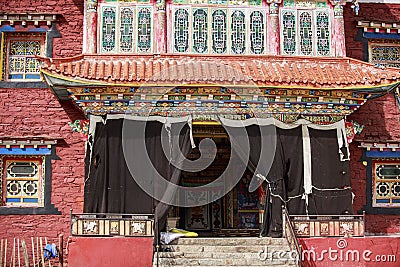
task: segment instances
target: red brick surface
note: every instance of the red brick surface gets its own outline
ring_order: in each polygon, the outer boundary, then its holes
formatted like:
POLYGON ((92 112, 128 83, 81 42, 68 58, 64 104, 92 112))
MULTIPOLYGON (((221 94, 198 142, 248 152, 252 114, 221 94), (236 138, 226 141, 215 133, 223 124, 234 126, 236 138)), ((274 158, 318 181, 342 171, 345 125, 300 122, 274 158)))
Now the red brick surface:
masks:
POLYGON ((361 3, 358 17, 351 8, 351 4, 347 4, 344 9, 345 27, 346 56, 362 60, 364 59, 363 55, 363 51, 362 42, 355 40, 359 28, 356 29, 357 21, 362 20, 368 21, 385 22, 392 22, 398 23, 400 20, 400 4, 369 4, 361 3))
MULTIPOLYGON (((82 212, 83 208, 84 164, 84 143, 79 133, 73 133, 69 125, 70 120, 66 113, 49 89, 0 89, 0 136, 9 136, 13 137, 26 136, 46 136, 65 139, 66 145, 57 147, 56 152, 60 160, 52 160, 52 187, 51 202, 63 215, 20 215, 0 216, 0 238, 7 238, 9 242, 14 238, 23 238, 28 242, 31 237, 48 237, 50 242, 57 243, 57 236, 63 233, 65 237, 69 237, 69 214, 71 208, 76 212, 82 212)), ((11 249, 11 243, 8 248, 11 249)))
POLYGON ((38 13, 57 14, 58 16, 57 28, 62 36, 61 38, 55 38, 53 43, 54 49, 53 57, 67 57, 81 54, 82 50, 83 20, 83 5, 84 1, 74 0, 62 0, 58 1, 38 0, 2 0, 0 3, 0 13, 6 13, 10 14, 21 13, 38 13))
MULTIPOLYGON (((11 250, 11 241, 15 238, 24 238, 30 252, 30 237, 47 237, 49 242, 56 243, 58 234, 64 234, 66 240, 69 235, 69 214, 71 207, 76 212, 82 212, 83 207, 84 165, 84 144, 79 133, 73 133, 67 122, 80 118, 76 112, 71 112, 72 116, 65 111, 71 111, 71 106, 66 105, 62 107, 49 89, 30 89, 0 88, 0 136, 18 137, 29 136, 45 136, 64 139, 66 145, 56 147, 57 155, 61 160, 52 160, 52 187, 51 202, 63 215, 22 215, 0 216, 0 238, 9 240, 8 254, 11 250)), ((71 0, 50 1, 42 0, 8 0, 0 2, 0 13, 14 14, 19 13, 38 13, 57 14, 57 27, 62 37, 53 39, 53 57, 67 57, 82 54, 83 16, 83 1, 71 0)))
MULTIPOLYGON (((372 100, 367 101, 361 108, 348 118, 348 120, 353 120, 365 126, 364 131, 355 139, 364 139, 380 141, 393 140, 400 141, 400 112, 393 94, 389 94, 382 97, 372 100)), ((347 56, 359 59, 364 59, 362 42, 355 40, 358 29, 356 26, 356 20, 392 22, 400 22, 400 4, 396 5, 382 4, 360 4, 360 11, 359 16, 356 16, 348 4, 345 9, 345 25, 347 56)), ((358 147, 359 143, 355 142, 351 145, 351 171, 353 192, 355 193, 354 206, 355 211, 360 210, 366 203, 366 168, 359 160, 362 155, 362 151, 358 147)), ((369 232, 382 233, 393 233, 400 232, 400 215, 367 215, 366 220, 366 229, 369 232)))
MULTIPOLYGON (((56 237, 61 233, 68 237, 69 229, 69 211, 72 207, 75 212, 81 212, 83 204, 84 168, 84 143, 78 133, 73 133, 68 124, 71 119, 49 89, 0 89, 0 136, 46 136, 63 138, 67 145, 63 147, 57 147, 57 154, 60 159, 52 161, 52 190, 51 201, 63 215, 47 216, 43 215, 15 216, 0 216, 0 237, 10 240, 15 237, 27 238, 39 236, 46 236, 50 238, 49 242, 56 242, 56 237)), ((54 57, 66 57, 79 55, 82 49, 83 1, 73 0, 53 1, 39 0, 19 1, 0 1, 0 12, 13 13, 21 13, 26 12, 59 14, 60 20, 57 24, 62 37, 54 39, 54 57)), ((369 101, 349 118, 366 126, 365 130, 359 138, 365 139, 370 138, 384 140, 400 140, 399 112, 392 94, 377 99, 369 101)), ((364 166, 358 161, 361 155, 361 151, 355 143, 351 145, 352 159, 352 178, 354 191, 356 195, 354 205, 355 210, 361 209, 366 199, 366 188, 365 183, 366 171, 364 166)), ((395 6, 379 4, 373 5, 361 4, 360 16, 368 20, 400 21, 400 5, 395 6)), ((357 30, 355 26, 355 18, 348 4, 345 10, 345 24, 347 55, 359 59, 363 59, 362 43, 354 40, 357 30)), ((367 215, 367 232, 400 232, 400 216, 367 215)))

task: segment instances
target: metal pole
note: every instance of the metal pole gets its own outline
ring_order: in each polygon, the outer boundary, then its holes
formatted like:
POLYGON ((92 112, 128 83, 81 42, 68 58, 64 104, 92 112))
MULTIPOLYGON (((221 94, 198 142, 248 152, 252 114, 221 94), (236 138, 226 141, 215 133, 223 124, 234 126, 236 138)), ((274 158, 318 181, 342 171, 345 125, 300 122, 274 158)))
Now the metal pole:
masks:
POLYGON ((286 237, 286 215, 285 206, 282 205, 282 236, 285 237, 286 237))

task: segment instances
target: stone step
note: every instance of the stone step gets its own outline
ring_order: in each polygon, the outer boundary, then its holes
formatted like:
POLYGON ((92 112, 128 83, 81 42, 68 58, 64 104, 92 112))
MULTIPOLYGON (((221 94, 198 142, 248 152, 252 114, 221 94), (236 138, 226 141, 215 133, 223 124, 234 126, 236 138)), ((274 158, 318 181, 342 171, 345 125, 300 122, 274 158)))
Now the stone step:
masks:
POLYGON ((229 246, 224 246, 202 245, 169 245, 167 248, 172 252, 211 252, 234 253, 257 253, 261 250, 266 249, 269 251, 273 251, 288 250, 286 245, 282 246, 276 245, 251 245, 229 246))
MULTIPOLYGON (((264 250, 254 253, 236 253, 214 252, 159 252, 159 258, 180 258, 197 259, 202 258, 217 259, 227 259, 225 258, 239 259, 272 258, 277 258, 278 256, 277 252, 282 250, 276 250, 274 255, 273 251, 269 249, 264 254, 264 250)), ((286 254, 284 254, 282 258, 287 259, 291 259, 289 254, 285 249, 286 254)), ((295 254, 291 257, 295 257, 295 254)))
POLYGON ((189 266, 193 265, 197 266, 201 265, 206 266, 261 266, 259 265, 268 266, 277 266, 282 265, 291 266, 295 266, 295 260, 269 260, 263 261, 257 258, 253 259, 211 259, 207 258, 199 259, 194 259, 180 258, 176 259, 160 258, 159 261, 159 266, 178 266, 176 265, 189 266))
MULTIPOLYGON (((169 252, 164 251, 158 253, 158 266, 198 266, 274 266, 296 266, 296 261, 291 258, 292 254, 286 240, 282 238, 251 238, 243 237, 225 238, 183 238, 176 240, 170 245, 164 245, 161 249, 168 249, 169 252)), ((157 255, 155 252, 154 257, 153 266, 157 267, 157 255)))
POLYGON ((263 238, 251 237, 249 238, 247 237, 227 238, 180 238, 174 241, 170 244, 175 245, 217 245, 224 246, 247 245, 286 245, 286 239, 282 238, 277 238, 261 237, 263 238))

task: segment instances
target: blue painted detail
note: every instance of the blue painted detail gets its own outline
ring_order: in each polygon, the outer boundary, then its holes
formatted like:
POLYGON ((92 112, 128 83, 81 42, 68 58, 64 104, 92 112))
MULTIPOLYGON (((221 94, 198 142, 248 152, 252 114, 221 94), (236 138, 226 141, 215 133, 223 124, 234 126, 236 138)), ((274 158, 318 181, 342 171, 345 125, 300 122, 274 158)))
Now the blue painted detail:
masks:
POLYGON ((129 102, 129 106, 134 106, 135 101, 131 100, 129 102))
POLYGON ((400 203, 400 199, 392 199, 392 203, 400 203))
POLYGON ((270 94, 270 90, 265 90, 265 94, 270 94))
POLYGON ((20 203, 21 201, 21 199, 19 198, 6 198, 6 202, 9 203, 20 203))
POLYGON ((378 199, 377 198, 376 203, 390 203, 390 200, 388 199, 378 199))
POLYGON ((25 78, 28 79, 40 79, 40 74, 26 74, 25 78))
POLYGON ((290 108, 291 107, 291 103, 285 103, 285 108, 290 108))
POLYGON ((11 74, 10 76, 9 74, 9 79, 23 79, 23 75, 21 74, 11 74))
POLYGON ((110 106, 110 101, 104 101, 104 105, 106 106, 110 106))
POLYGON ((400 39, 400 34, 377 33, 365 32, 363 33, 363 37, 364 37, 368 39, 400 39))
POLYGON ((179 88, 175 88, 174 91, 176 93, 180 93, 180 89, 179 88))
POLYGON ((84 88, 84 93, 90 93, 90 88, 86 88, 88 87, 84 88))
POLYGON ((225 93, 226 92, 226 88, 221 88, 221 93, 225 93))
POLYGON ((38 203, 38 199, 36 198, 24 198, 23 201, 25 203, 38 203))
POLYGON ((135 88, 133 87, 130 88, 130 93, 134 93, 135 92, 135 88))
POLYGON ((0 27, 0 32, 12 32, 16 31, 14 27, 8 25, 4 25, 6 26, 0 27))
POLYGON ((400 158, 400 151, 366 151, 366 157, 375 158, 400 158))
POLYGON ((111 98, 111 96, 109 95, 107 95, 107 99, 110 100, 111 98))
POLYGON ((27 31, 32 32, 45 32, 49 31, 49 29, 39 28, 29 28, 29 30, 27 31))
POLYGON ((315 91, 314 90, 310 90, 310 95, 314 95, 315 93, 315 91))
POLYGON ((358 98, 358 93, 353 93, 353 97, 356 98, 358 98))
POLYGON ((50 155, 51 153, 51 149, 45 148, 0 148, 0 155, 50 155))

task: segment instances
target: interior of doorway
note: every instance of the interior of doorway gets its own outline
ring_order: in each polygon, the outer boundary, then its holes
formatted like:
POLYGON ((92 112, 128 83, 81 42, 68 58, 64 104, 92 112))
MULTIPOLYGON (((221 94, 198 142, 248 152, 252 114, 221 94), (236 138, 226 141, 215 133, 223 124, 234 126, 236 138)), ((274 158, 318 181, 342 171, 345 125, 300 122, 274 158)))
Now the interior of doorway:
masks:
MULTIPOLYGON (((249 186, 252 176, 252 172, 247 168, 241 177, 235 187, 222 197, 207 205, 186 208, 182 207, 172 207, 168 215, 168 227, 173 227, 176 225, 178 228, 196 232, 201 236, 258 236, 262 222, 265 200, 265 192, 261 187, 252 193, 248 191, 249 186)), ((217 152, 213 162, 206 168, 198 172, 181 171, 180 185, 190 187, 197 187, 212 182, 216 179, 223 173, 227 166, 231 156, 231 147, 229 138, 221 125, 193 125, 193 132, 196 148, 192 149, 187 158, 194 161, 200 157, 199 144, 204 138, 211 138, 216 145, 217 152)), ((194 191, 188 194, 184 197, 192 199, 208 197, 194 191)), ((209 151, 205 150, 202 156, 206 156, 209 151)), ((238 175, 237 171, 228 175, 238 175)), ((212 194, 212 192, 202 192, 202 194, 212 194)))

